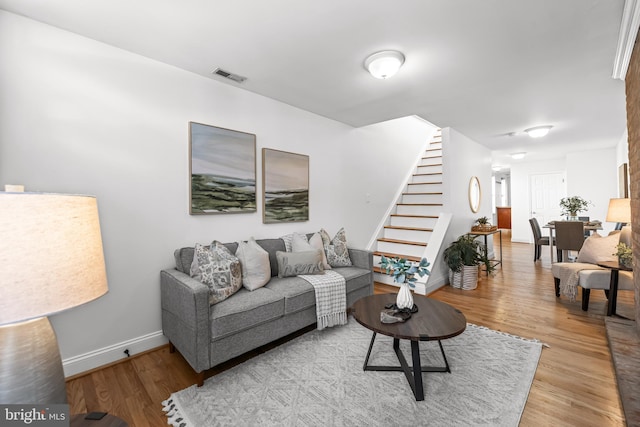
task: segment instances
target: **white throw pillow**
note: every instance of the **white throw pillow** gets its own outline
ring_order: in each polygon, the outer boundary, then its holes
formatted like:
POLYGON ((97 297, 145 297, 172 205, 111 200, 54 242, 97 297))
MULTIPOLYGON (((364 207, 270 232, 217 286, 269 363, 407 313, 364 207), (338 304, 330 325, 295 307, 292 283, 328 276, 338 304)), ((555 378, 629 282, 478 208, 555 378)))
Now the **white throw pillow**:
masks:
POLYGON ((309 244, 316 250, 320 250, 321 252, 323 265, 326 270, 331 268, 328 262, 324 248, 322 237, 320 233, 316 233, 309 239, 309 244))
POLYGON ((616 251, 616 247, 619 242, 620 234, 618 233, 604 237, 599 235, 598 233, 595 233, 587 238, 578 254, 577 262, 596 264, 605 261, 617 261, 616 251))
POLYGON ((268 251, 264 250, 252 236, 248 242, 238 242, 238 247, 236 251, 236 255, 240 261, 242 268, 242 283, 245 288, 251 291, 259 288, 267 284, 271 277, 271 271, 268 251))
POLYGON ((311 251, 316 249, 310 245, 308 241, 306 236, 299 233, 293 233, 291 244, 291 252, 298 252, 311 251))

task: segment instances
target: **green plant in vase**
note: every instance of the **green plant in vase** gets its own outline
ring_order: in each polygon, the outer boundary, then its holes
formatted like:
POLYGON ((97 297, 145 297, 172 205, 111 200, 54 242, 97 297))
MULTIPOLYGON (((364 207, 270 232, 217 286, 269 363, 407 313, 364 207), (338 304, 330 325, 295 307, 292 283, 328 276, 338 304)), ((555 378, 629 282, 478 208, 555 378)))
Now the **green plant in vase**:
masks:
POLYGON ((593 204, 579 196, 572 196, 570 197, 566 197, 561 199, 559 205, 561 209, 561 214, 568 217, 571 220, 577 220, 577 214, 588 209, 588 207, 593 204))
POLYGON ((393 257, 386 257, 382 254, 381 259, 379 264, 386 274, 393 276, 394 282, 401 284, 399 293, 397 297, 396 304, 399 309, 411 309, 413 306, 413 299, 409 287, 414 288, 417 280, 416 275, 420 277, 431 274, 427 267, 431 264, 424 257, 418 262, 410 261, 405 258, 393 257))

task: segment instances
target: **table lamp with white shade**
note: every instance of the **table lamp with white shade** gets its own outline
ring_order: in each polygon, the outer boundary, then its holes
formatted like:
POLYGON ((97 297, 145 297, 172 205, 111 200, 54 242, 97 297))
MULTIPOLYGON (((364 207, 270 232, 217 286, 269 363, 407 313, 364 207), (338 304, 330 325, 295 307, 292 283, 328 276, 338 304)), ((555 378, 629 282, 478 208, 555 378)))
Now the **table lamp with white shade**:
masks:
POLYGON ((56 337, 47 316, 58 313, 91 301, 105 294, 108 289, 96 198, 89 196, 38 193, 0 192, 0 404, 50 404, 66 402, 65 378, 56 337))
POLYGON ((630 198, 611 198, 609 204, 606 219, 607 222, 612 222, 621 223, 623 226, 631 222, 631 217, 630 198))

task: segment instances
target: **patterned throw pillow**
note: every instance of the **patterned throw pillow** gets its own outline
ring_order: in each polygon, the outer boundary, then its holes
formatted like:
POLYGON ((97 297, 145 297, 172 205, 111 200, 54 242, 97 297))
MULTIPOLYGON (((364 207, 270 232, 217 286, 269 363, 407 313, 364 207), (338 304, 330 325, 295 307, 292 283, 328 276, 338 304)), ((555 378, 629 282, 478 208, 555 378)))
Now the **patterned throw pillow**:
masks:
POLYGON ((344 228, 341 228, 333 239, 331 239, 328 233, 323 229, 320 230, 320 234, 322 238, 328 263, 332 267, 340 267, 353 266, 349 256, 347 245, 346 234, 344 228))
POLYGON ((242 273, 240 261, 221 243, 214 241, 209 247, 196 243, 194 253, 194 257, 190 272, 193 277, 209 287, 209 303, 213 305, 229 297, 239 290, 242 286, 242 273))

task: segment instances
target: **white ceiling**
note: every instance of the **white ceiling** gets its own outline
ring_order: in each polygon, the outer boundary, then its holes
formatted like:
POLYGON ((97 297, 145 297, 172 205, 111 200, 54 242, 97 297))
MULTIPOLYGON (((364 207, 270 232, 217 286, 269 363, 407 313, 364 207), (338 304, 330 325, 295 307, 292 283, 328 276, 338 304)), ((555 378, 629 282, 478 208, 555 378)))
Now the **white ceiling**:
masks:
POLYGON ((357 127, 414 114, 442 127, 451 127, 494 150, 494 164, 513 165, 509 152, 528 151, 527 160, 548 158, 565 152, 615 146, 623 134, 626 124, 624 82, 611 78, 624 0, 404 0, 395 2, 376 0, 55 0, 0 0, 1 8, 215 79, 210 72, 217 67, 249 78, 244 84, 228 83, 357 127), (390 80, 377 80, 364 71, 363 62, 370 53, 390 49, 402 51, 407 59, 399 73, 390 80), (555 126, 546 138, 534 140, 525 135, 506 136, 543 123, 555 126))

